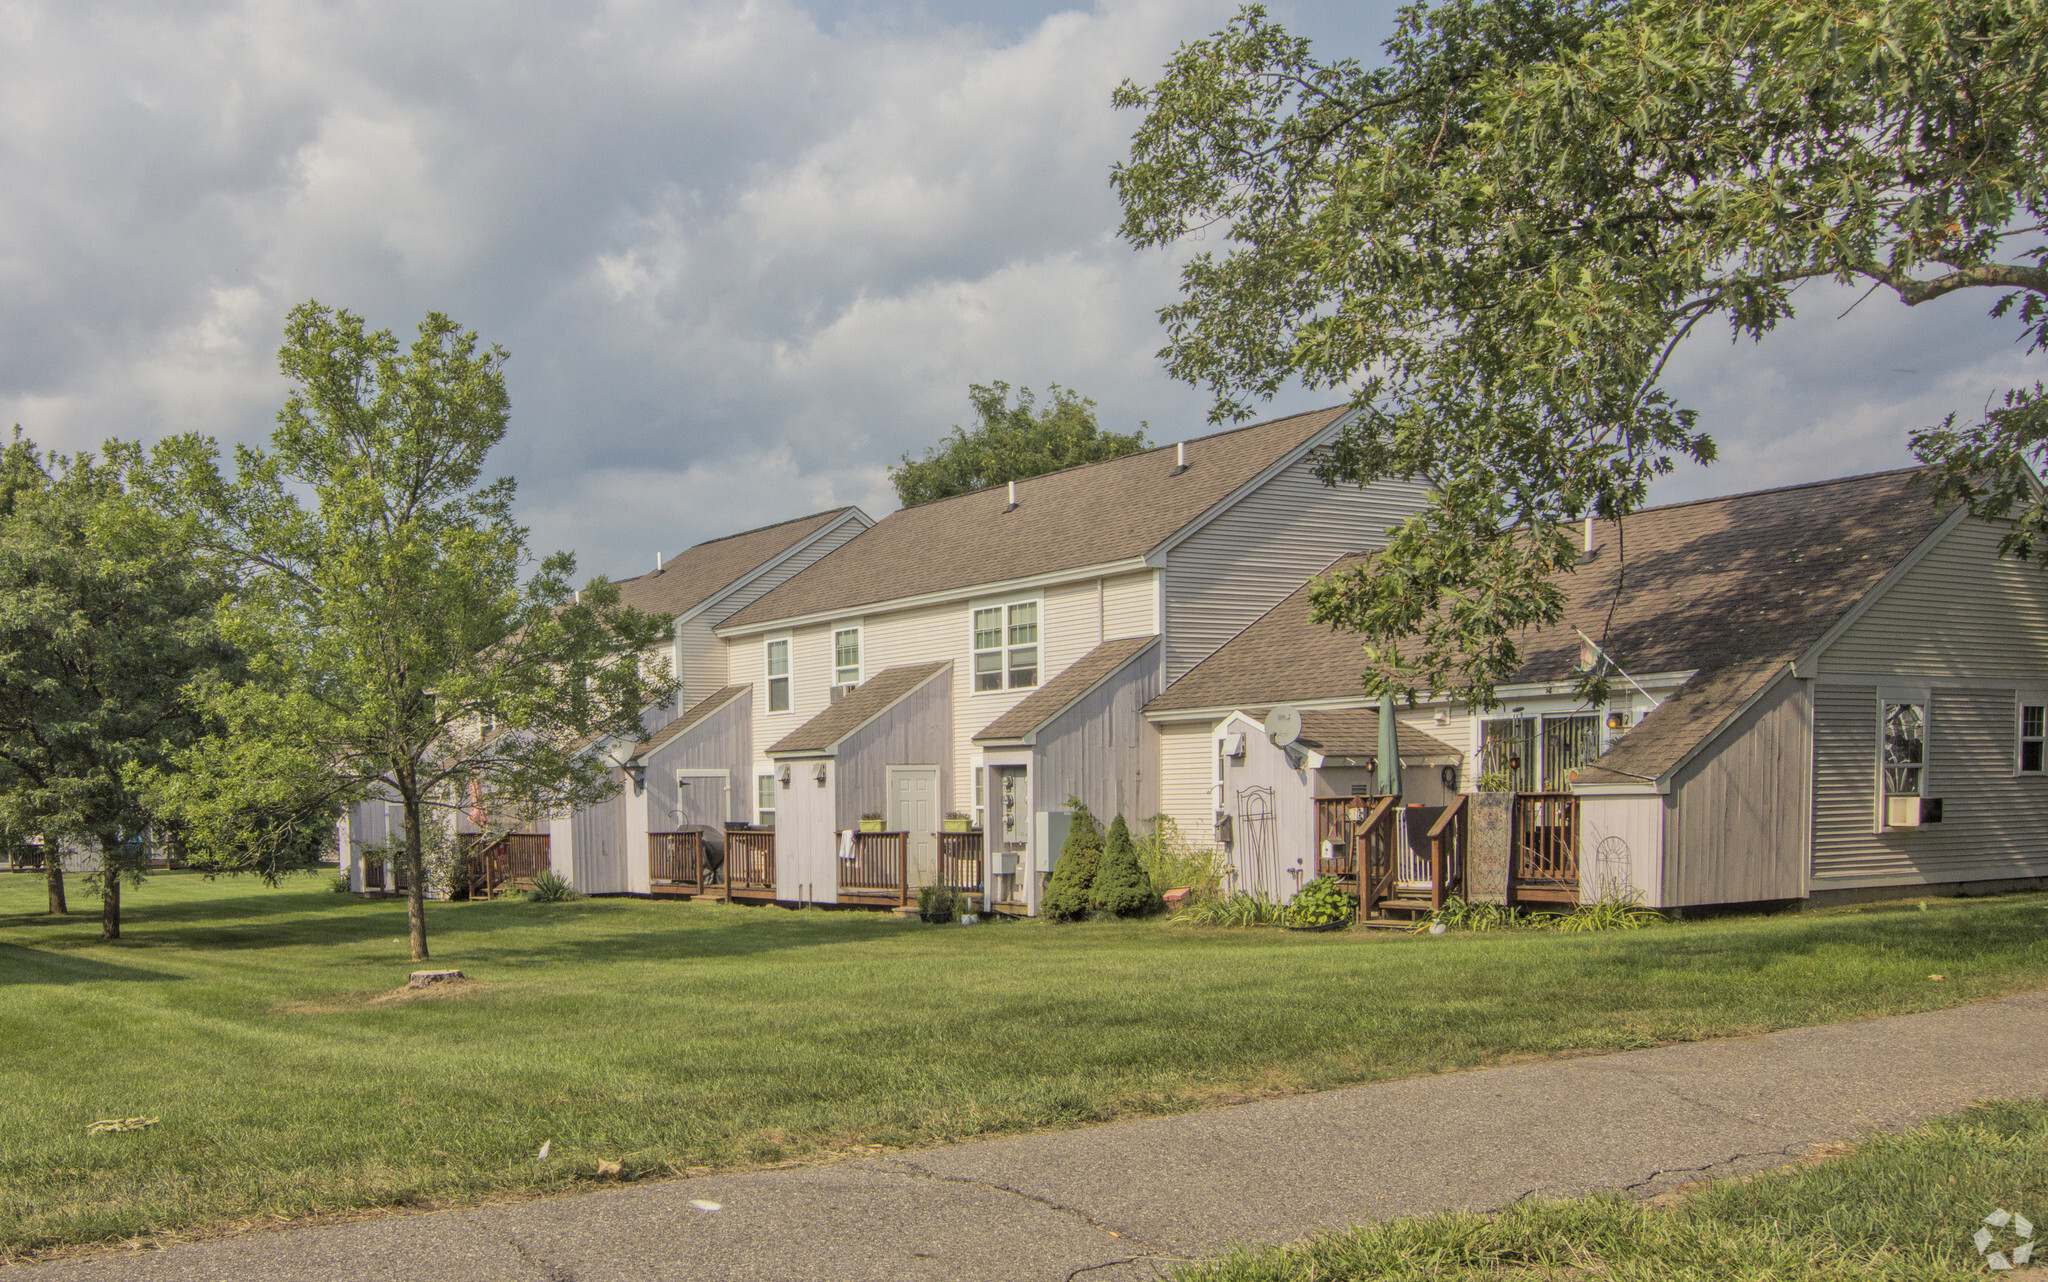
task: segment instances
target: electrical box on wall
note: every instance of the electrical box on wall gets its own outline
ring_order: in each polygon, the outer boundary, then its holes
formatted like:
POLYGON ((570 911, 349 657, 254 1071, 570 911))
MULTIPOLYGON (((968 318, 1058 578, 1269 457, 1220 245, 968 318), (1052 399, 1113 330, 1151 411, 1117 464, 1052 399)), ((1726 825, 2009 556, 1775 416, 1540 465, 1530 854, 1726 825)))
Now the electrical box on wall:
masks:
POLYGON ((1911 796, 1892 796, 1887 799, 1886 823, 1888 827, 1916 827, 1941 823, 1943 819, 1943 802, 1941 798, 1927 798, 1911 796))

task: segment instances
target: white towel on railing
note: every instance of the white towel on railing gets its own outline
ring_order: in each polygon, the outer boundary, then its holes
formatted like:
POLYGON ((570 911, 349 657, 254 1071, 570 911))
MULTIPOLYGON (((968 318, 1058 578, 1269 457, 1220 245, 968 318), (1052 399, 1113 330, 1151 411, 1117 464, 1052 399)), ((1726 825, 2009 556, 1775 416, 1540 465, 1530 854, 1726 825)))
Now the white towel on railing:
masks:
POLYGON ((840 859, 851 862, 854 858, 854 849, 857 830, 842 830, 839 834, 840 842, 838 854, 840 859))

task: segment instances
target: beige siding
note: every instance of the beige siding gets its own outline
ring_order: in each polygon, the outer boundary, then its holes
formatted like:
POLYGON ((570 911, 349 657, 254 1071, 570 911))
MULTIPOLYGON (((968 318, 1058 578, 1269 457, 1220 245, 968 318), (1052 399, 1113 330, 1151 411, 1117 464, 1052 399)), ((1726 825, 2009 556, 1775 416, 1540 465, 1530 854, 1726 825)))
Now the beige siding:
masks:
POLYGON ((1165 587, 1169 683, 1207 656, 1327 565, 1346 553, 1377 548, 1385 542, 1385 530, 1422 506, 1424 489, 1415 483, 1379 482, 1366 489, 1350 486, 1326 487, 1312 475, 1312 458, 1304 458, 1252 493, 1168 554, 1165 587))
POLYGON ((1103 579, 1103 634, 1106 639, 1156 634, 1158 630, 1158 572, 1148 572, 1103 579))
POLYGON ((2048 581, 2037 567, 1998 555, 1999 526, 1966 519, 1882 596, 1821 655, 1818 676, 1870 673, 1982 679, 1993 677, 2038 681, 2048 670, 2048 581))
POLYGON ((1159 727, 1158 754, 1162 810, 1174 821, 1183 837, 1196 846, 1210 846, 1213 842, 1214 814, 1214 727, 1207 722, 1166 724, 1159 727))
POLYGON ((1653 793, 1635 796, 1588 795, 1580 798, 1580 859, 1582 900, 1634 895, 1649 908, 1670 906, 1663 893, 1663 836, 1665 820, 1664 798, 1653 793))
POLYGON ((1666 905, 1702 905, 1802 898, 1807 843, 1809 735, 1807 684, 1787 673, 1673 777, 1666 813, 1663 886, 1666 905))
POLYGON ((1875 832, 1878 690, 1876 686, 1821 683, 1815 697, 1816 786, 1813 888, 1990 880, 2048 875, 2048 779, 2014 776, 2015 690, 1994 685, 1934 685, 1929 692, 1927 743, 1927 793, 1944 801, 1944 822, 1933 826, 1875 832))
POLYGON ((678 625, 678 675, 682 683, 682 689, 674 706, 678 710, 687 709, 725 684, 728 676, 728 659, 723 641, 714 635, 712 621, 703 615, 678 625))

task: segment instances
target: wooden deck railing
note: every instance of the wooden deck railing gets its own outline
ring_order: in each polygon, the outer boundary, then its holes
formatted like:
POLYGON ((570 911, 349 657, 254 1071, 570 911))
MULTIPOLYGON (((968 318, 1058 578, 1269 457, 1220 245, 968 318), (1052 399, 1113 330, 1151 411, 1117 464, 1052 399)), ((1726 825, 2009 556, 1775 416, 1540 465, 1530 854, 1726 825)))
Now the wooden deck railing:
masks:
POLYGON ((654 887, 675 891, 700 892, 704 884, 704 867, 702 833, 693 830, 678 832, 657 832, 649 834, 650 883, 654 887))
MULTIPOLYGON (((376 891, 383 892, 386 888, 386 860, 376 857, 365 857, 362 862, 362 885, 364 892, 376 891)), ((400 892, 409 890, 409 875, 406 861, 402 856, 391 859, 391 890, 400 892)))
POLYGON ((1431 901, 1432 909, 1441 909, 1448 898, 1463 895, 1468 826, 1467 795, 1460 792, 1444 809, 1429 830, 1431 901))
POLYGON ((984 834, 979 831, 942 832, 937 835, 937 883, 961 891, 980 891, 984 889, 984 834))
POLYGON ((1375 904, 1392 895, 1397 871, 1396 845, 1400 802, 1399 796, 1315 798, 1316 830, 1315 872, 1319 876, 1329 876, 1351 885, 1359 897, 1361 914, 1370 912, 1375 904))
POLYGON ((551 868, 549 834, 513 833, 488 846, 473 846, 468 864, 471 897, 491 898, 502 889, 530 884, 538 874, 551 868))
POLYGON ((1510 865, 1510 895, 1517 899, 1575 903, 1578 898, 1579 869, 1578 862, 1579 798, 1573 794, 1561 792, 1519 793, 1514 802, 1512 855, 1510 865))
POLYGON ((776 890, 775 833, 773 829, 727 829, 725 835, 725 860, 724 869, 727 899, 736 894, 758 896, 764 894, 772 897, 776 890))
POLYGON ((853 896, 866 899, 894 898, 899 905, 907 904, 909 899, 908 832, 856 832, 852 834, 851 855, 838 858, 838 889, 841 897, 853 896))

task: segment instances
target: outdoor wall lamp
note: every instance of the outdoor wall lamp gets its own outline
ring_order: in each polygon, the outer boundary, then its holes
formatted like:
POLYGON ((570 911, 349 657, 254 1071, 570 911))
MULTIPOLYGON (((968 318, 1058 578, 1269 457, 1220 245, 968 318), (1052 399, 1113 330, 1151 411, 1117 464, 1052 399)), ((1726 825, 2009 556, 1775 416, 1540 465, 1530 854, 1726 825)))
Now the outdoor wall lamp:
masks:
POLYGON ((814 776, 816 784, 821 787, 827 785, 828 773, 825 763, 820 763, 816 766, 814 776))
POLYGON ((786 789, 790 786, 792 775, 791 768, 786 765, 781 768, 779 776, 780 786, 786 789))
POLYGON ((646 773, 646 766, 644 762, 633 761, 625 764, 621 767, 632 783, 634 795, 644 794, 646 773))

